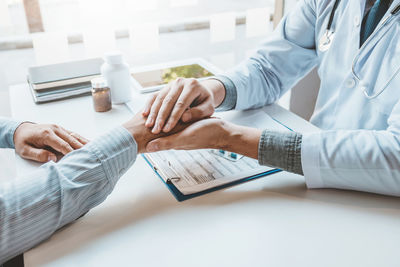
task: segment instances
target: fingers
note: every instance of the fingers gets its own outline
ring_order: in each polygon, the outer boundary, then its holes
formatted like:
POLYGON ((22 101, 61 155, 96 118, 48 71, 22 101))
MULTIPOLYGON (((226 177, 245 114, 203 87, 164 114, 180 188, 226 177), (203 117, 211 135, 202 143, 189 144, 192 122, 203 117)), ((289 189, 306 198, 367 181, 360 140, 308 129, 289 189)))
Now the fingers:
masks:
MULTIPOLYGON (((167 137, 159 138, 152 141, 147 144, 146 148, 147 152, 155 152, 165 150, 175 149, 179 149, 177 139, 179 138, 179 134, 175 134, 167 137)), ((180 141, 182 141, 181 139, 180 137, 180 141)))
POLYGON ((203 103, 197 106, 185 111, 182 116, 182 120, 183 122, 187 122, 196 121, 204 118, 209 117, 214 113, 214 108, 212 105, 210 101, 204 101, 203 103))
POLYGON ((153 104, 156 99, 156 98, 158 94, 153 94, 148 100, 142 113, 143 116, 146 117, 150 114, 150 111, 153 104))
POLYGON ((70 145, 75 151, 75 149, 79 149, 85 145, 81 143, 78 139, 73 136, 68 132, 64 129, 60 127, 61 128, 56 128, 55 131, 56 135, 57 135, 70 145))
POLYGON ((90 142, 89 140, 76 133, 70 132, 69 134, 73 137, 77 139, 81 144, 85 145, 90 142))
POLYGON ((152 134, 158 134, 162 131, 169 132, 175 127, 181 118, 186 122, 196 120, 210 116, 214 111, 213 104, 213 100, 210 92, 195 79, 187 79, 179 78, 159 93, 151 97, 146 105, 142 115, 145 116, 148 114, 147 120, 145 126, 152 129, 152 134), (186 110, 192 106, 196 106, 197 108, 187 114, 182 118, 186 110))
POLYGON ((79 149, 86 144, 88 140, 77 134, 71 132, 59 126, 55 125, 25 124, 30 127, 22 129, 22 136, 18 142, 15 142, 15 149, 17 153, 26 158, 41 162, 46 162, 50 160, 58 161, 57 160, 56 154, 60 153, 65 155, 76 149, 79 149))
POLYGON ((65 155, 73 151, 74 150, 72 146, 56 134, 54 132, 50 132, 47 136, 47 137, 44 143, 52 148, 57 151, 65 155))
POLYGON ((198 95, 197 93, 192 90, 184 90, 176 102, 174 106, 170 116, 163 130, 164 132, 168 132, 173 129, 181 118, 182 115, 197 97, 198 95))
POLYGON ((183 89, 184 88, 182 83, 180 82, 176 82, 178 83, 173 84, 171 89, 166 96, 160 108, 154 127, 152 131, 153 134, 159 134, 163 128, 165 124, 166 121, 170 115, 175 106, 177 105, 181 107, 186 105, 185 102, 177 102, 177 101, 180 96, 183 89))
POLYGON ((150 112, 148 116, 147 120, 145 124, 146 127, 150 128, 154 126, 159 110, 160 109, 165 97, 167 94, 169 90, 167 88, 163 90, 158 93, 151 107, 150 112))
POLYGON ((89 141, 89 140, 78 134, 65 129, 61 127, 60 127, 62 130, 66 132, 80 143, 80 144, 85 145, 90 142, 89 141))
POLYGON ((43 163, 50 161, 58 162, 57 161, 57 159, 56 155, 49 151, 43 149, 39 149, 29 146, 26 145, 20 154, 22 157, 28 159, 43 163))

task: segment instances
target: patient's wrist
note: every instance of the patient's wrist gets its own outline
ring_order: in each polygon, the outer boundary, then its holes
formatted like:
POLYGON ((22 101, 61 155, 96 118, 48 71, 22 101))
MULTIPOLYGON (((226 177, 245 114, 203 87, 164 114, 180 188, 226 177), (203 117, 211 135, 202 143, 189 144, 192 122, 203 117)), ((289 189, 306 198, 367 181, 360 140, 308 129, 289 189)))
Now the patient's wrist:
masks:
POLYGON ((145 148, 148 142, 149 142, 156 137, 152 134, 150 129, 144 126, 144 119, 142 119, 137 116, 134 117, 134 118, 127 122, 122 125, 124 128, 128 130, 135 140, 138 146, 138 153, 143 153, 145 152, 145 148))
POLYGON ((145 153, 147 144, 151 141, 158 138, 162 137, 179 132, 186 128, 190 124, 178 123, 171 132, 167 133, 162 132, 158 134, 153 134, 152 129, 145 126, 146 118, 142 116, 142 115, 138 113, 133 118, 122 125, 122 126, 128 130, 135 140, 138 146, 138 153, 145 153))

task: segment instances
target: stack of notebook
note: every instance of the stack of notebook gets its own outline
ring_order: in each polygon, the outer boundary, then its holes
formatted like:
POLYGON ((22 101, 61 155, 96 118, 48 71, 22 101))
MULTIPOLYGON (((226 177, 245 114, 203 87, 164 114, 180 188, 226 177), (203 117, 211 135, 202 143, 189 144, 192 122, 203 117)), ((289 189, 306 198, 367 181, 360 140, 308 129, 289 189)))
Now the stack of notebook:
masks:
POLYGON ((93 59, 89 59, 50 65, 32 67, 28 69, 28 80, 33 98, 36 103, 43 103, 68 98, 90 94, 91 90, 91 85, 90 80, 100 75, 100 68, 103 62, 102 58, 95 58, 93 59))

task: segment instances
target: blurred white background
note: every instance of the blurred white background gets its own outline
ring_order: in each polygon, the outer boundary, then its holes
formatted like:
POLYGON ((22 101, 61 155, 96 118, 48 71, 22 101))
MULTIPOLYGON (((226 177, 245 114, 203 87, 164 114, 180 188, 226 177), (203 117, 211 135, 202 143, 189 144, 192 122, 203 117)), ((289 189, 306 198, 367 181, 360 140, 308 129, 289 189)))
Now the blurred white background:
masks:
MULTIPOLYGON (((118 28, 128 27, 133 23, 153 21, 162 22, 178 22, 186 18, 191 18, 203 16, 209 16, 210 14, 230 11, 243 12, 251 8, 270 7, 274 7, 274 0, 145 0, 147 1, 139 0, 0 0, 0 6, 1 22, 0 36, 30 33, 26 14, 24 10, 24 3, 29 6, 33 5, 36 1, 40 6, 40 10, 44 31, 75 31, 86 27, 90 25, 97 25, 102 24, 118 28)), ((32 9, 26 13, 35 13, 36 10, 32 9)))
MULTIPOLYGON (((122 51, 128 62, 133 66, 149 64, 192 57, 204 57, 224 70, 245 59, 272 30, 272 23, 270 17, 274 11, 275 0, 114 0, 0 0, 0 63, 0 92, 5 91, 11 85, 26 81, 27 68, 35 65, 57 63, 61 61, 73 60, 102 55, 105 51, 117 49, 122 51), (227 31, 231 31, 234 35, 212 41, 211 34, 222 37, 227 31), (215 26, 210 33, 209 23, 211 17, 217 17, 215 26), (225 19, 227 14, 236 19, 236 25, 225 19), (251 17, 246 28, 246 16, 251 17)), ((2 106, 6 105, 3 100, 2 106)))

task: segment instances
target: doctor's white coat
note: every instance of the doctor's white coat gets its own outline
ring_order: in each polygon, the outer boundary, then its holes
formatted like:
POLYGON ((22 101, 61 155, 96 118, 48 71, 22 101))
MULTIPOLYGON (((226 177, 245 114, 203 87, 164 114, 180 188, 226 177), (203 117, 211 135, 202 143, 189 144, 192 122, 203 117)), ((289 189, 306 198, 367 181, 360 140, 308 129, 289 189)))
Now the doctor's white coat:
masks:
POLYGON ((282 21, 271 37, 266 40, 254 56, 226 74, 236 87, 237 95, 236 109, 245 109, 262 106, 276 101, 316 65, 321 79, 321 86, 314 114, 310 121, 324 131, 313 133, 304 133, 302 144, 302 166, 308 188, 334 188, 358 190, 400 196, 400 49, 400 14, 391 14, 392 10, 400 4, 400 0, 394 0, 389 10, 368 40, 360 47, 360 32, 366 0, 341 1, 335 14, 332 28, 335 33, 330 49, 324 52, 318 50, 318 44, 326 29, 334 1, 330 0, 301 0, 297 5, 282 21))

